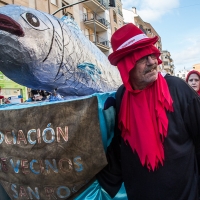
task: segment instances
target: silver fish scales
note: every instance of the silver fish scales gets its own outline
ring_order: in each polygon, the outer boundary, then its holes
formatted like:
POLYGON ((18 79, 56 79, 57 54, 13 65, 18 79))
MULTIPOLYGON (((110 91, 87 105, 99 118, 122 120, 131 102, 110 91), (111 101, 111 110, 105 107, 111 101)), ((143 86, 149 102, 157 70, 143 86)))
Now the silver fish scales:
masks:
POLYGON ((75 23, 71 20, 66 18, 60 19, 46 13, 22 6, 10 5, 0 7, 0 69, 7 77, 20 84, 33 89, 41 89, 51 92, 55 90, 63 96, 80 96, 92 94, 94 93, 115 91, 122 83, 119 73, 116 67, 111 65, 110 64, 106 56, 91 42, 84 35, 75 23))

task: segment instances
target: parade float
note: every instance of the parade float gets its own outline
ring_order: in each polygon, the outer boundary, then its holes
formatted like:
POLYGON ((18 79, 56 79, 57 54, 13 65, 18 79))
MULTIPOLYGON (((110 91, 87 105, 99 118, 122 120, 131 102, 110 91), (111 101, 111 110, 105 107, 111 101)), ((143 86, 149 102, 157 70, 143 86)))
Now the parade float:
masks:
MULTIPOLYGON (((105 55, 92 43, 86 38, 74 21, 65 17, 61 19, 43 12, 20 6, 8 5, 0 8, 0 71, 10 79, 29 88, 43 90, 62 95, 63 99, 59 101, 51 101, 4 105, 0 107, 0 175, 0 182, 11 199, 74 199, 78 200, 89 199, 97 199, 102 200, 111 199, 98 183, 94 176, 107 164, 105 153, 114 133, 115 110, 112 103, 105 106, 105 102, 109 99, 114 99, 116 89, 122 84, 118 69, 111 65, 105 55)), ((123 186, 114 199, 127 199, 123 186)))

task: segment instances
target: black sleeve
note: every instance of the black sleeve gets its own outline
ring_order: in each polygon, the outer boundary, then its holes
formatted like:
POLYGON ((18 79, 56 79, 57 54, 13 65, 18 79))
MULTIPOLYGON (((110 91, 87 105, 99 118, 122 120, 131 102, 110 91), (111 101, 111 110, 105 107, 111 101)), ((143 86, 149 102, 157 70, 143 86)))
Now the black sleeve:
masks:
POLYGON ((115 129, 115 133, 113 138, 109 146, 108 146, 106 155, 107 157, 108 165, 96 175, 96 177, 102 187, 112 198, 116 195, 120 188, 123 181, 122 179, 121 164, 121 151, 120 146, 121 136, 117 123, 117 117, 119 110, 121 102, 121 99, 123 95, 124 91, 124 87, 122 85, 118 90, 116 94, 116 112, 115 129))
POLYGON ((200 174, 200 97, 196 96, 197 97, 193 97, 193 98, 189 104, 184 116, 184 120, 187 128, 189 130, 190 134, 191 135, 195 146, 196 156, 198 164, 198 169, 200 174))
POLYGON ((167 80, 171 95, 175 98, 175 100, 173 104, 175 108, 175 109, 179 110, 184 121, 184 125, 186 129, 193 141, 195 147, 196 157, 197 158, 199 174, 200 174, 200 97, 186 82, 179 78, 170 76, 166 76, 166 80, 167 80))

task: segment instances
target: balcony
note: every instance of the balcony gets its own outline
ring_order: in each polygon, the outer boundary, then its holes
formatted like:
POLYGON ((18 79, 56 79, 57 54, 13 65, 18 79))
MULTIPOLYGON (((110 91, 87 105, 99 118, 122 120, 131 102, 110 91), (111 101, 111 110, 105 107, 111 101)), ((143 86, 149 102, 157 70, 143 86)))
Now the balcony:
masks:
POLYGON ((88 7, 95 12, 104 12, 106 9, 106 1, 104 0, 92 0, 88 1, 82 3, 84 4, 88 7))
POLYGON ((139 29, 143 31, 143 33, 147 34, 145 29, 140 23, 139 25, 139 29))
POLYGON ((119 8, 118 10, 118 14, 122 16, 123 18, 123 14, 121 10, 119 8))
POLYGON ((101 37, 97 34, 95 35, 96 34, 93 34, 85 36, 92 42, 103 52, 105 52, 109 50, 111 46, 110 43, 110 41, 106 39, 101 37))
POLYGON ((88 11, 88 13, 84 13, 83 16, 83 18, 84 24, 93 30, 95 30, 95 32, 100 32, 107 31, 109 23, 106 19, 99 16, 93 12, 89 13, 88 11))
POLYGON ((164 69, 167 70, 171 70, 171 66, 167 65, 164 65, 164 69))

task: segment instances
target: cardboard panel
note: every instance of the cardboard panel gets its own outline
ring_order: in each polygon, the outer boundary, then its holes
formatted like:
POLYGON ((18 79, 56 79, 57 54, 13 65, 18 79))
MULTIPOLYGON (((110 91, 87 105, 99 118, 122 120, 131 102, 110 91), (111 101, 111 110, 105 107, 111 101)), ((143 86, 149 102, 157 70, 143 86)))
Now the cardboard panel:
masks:
POLYGON ((79 189, 89 182, 107 163, 103 147, 102 142, 98 117, 98 112, 97 97, 91 97, 91 98, 66 102, 20 109, 6 110, 0 110, 0 161, 1 165, 0 172, 0 181, 6 191, 12 199, 67 199, 71 196, 79 191, 79 189))

